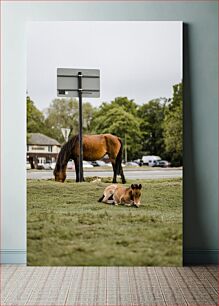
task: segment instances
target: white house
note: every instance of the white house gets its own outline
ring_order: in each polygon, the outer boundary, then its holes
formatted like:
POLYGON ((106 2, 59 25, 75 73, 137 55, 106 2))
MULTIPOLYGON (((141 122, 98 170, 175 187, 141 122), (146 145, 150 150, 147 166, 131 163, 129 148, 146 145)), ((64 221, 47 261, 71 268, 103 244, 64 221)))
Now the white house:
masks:
POLYGON ((43 134, 39 133, 30 133, 27 142, 27 159, 31 164, 32 167, 36 166, 38 163, 42 163, 42 164, 50 162, 55 162, 60 151, 61 145, 58 141, 43 134))

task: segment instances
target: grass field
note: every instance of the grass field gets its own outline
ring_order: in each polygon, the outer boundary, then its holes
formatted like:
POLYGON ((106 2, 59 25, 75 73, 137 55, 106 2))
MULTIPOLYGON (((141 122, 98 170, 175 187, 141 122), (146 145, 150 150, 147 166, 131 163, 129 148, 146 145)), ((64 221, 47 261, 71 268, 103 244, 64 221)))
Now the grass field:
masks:
MULTIPOLYGON (((28 265, 67 266, 169 266, 182 265, 182 179, 147 180, 138 181, 143 184, 142 204, 140 208, 109 205, 97 202, 104 189, 110 183, 100 182, 88 182, 77 184, 69 180, 63 184, 48 180, 27 180, 27 229, 28 265)), ((129 180, 127 186, 133 181, 129 180)))

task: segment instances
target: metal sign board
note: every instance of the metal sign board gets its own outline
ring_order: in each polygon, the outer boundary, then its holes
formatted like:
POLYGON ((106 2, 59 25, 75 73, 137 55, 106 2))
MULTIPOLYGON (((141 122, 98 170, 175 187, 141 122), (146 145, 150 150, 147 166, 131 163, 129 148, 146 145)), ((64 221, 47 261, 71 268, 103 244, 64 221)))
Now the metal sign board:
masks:
POLYGON ((57 71, 57 95, 60 97, 79 97, 79 83, 78 85, 79 80, 78 76, 80 72, 82 76, 81 81, 82 96, 84 97, 99 98, 100 96, 100 70, 96 69, 78 69, 62 68, 58 68, 57 71))

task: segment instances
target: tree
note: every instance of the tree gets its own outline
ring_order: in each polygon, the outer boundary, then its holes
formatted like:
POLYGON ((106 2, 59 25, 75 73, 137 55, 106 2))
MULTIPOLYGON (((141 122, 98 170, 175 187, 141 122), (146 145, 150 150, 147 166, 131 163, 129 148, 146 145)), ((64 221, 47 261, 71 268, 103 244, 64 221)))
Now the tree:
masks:
POLYGON ((27 135, 30 133, 44 133, 45 131, 45 119, 43 113, 38 110, 29 96, 28 95, 26 99, 27 105, 27 135))
POLYGON ((137 116, 137 112, 138 106, 132 99, 130 100, 126 97, 117 97, 111 102, 111 106, 114 107, 122 107, 126 112, 130 113, 135 116, 137 116))
MULTIPOLYGON (((79 118, 78 101, 75 99, 68 99, 65 98, 61 99, 57 99, 53 100, 49 107, 46 111, 47 117, 45 122, 49 135, 47 135, 56 139, 61 142, 64 140, 61 132, 61 128, 70 128, 70 135, 78 134, 79 126, 79 118)), ((83 128, 84 132, 89 133, 90 129, 90 123, 93 115, 94 109, 90 103, 86 102, 87 103, 83 103, 83 128)))
POLYGON ((126 97, 116 97, 114 100, 109 103, 105 102, 104 101, 98 109, 98 114, 103 114, 107 112, 113 108, 115 108, 119 107, 123 109, 128 113, 130 113, 135 116, 137 116, 137 112, 138 106, 134 101, 135 100, 130 100, 126 97))
MULTIPOLYGON (((141 146, 141 141, 140 122, 137 116, 134 115, 135 111, 135 108, 133 108, 133 112, 128 112, 128 107, 126 108, 123 103, 127 106, 130 101, 126 98, 117 98, 110 103, 103 103, 96 111, 93 118, 91 126, 93 132, 98 133, 111 133, 118 136, 122 138, 123 142, 127 147, 128 158, 131 159, 138 157, 141 146)), ((133 105, 134 102, 132 100, 131 103, 133 105)))
POLYGON ((173 98, 167 106, 165 113, 164 126, 164 134, 165 148, 168 155, 172 163, 176 165, 181 165, 182 163, 183 138, 183 117, 182 119, 183 113, 182 105, 183 95, 183 89, 182 82, 173 86, 173 98))
POLYGON ((156 99, 154 99, 142 105, 138 110, 138 115, 141 119, 140 127, 142 134, 142 154, 149 155, 153 155, 164 156, 165 148, 163 133, 163 127, 164 115, 165 111, 166 99, 162 99, 164 102, 161 102, 161 99, 156 99))
POLYGON ((83 102, 83 126, 84 130, 86 133, 90 133, 91 131, 91 123, 93 116, 94 112, 94 108, 92 106, 89 102, 85 102, 84 104, 83 102))

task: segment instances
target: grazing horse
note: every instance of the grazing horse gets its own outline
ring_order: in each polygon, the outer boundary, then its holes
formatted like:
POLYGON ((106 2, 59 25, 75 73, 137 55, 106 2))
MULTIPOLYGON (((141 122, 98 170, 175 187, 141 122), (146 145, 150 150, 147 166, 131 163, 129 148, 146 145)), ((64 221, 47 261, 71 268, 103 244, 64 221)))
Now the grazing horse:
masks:
MULTIPOLYGON (((102 134, 98 135, 83 135, 83 159, 87 161, 93 161, 102 159, 107 153, 112 164, 113 170, 113 183, 116 183, 116 176, 121 174, 122 183, 126 182, 123 171, 121 163, 122 163, 122 152, 123 148, 121 139, 119 137, 109 134, 102 134)), ((60 182, 64 182, 66 178, 66 170, 69 159, 73 159, 75 164, 76 176, 76 182, 79 182, 79 139, 78 135, 72 137, 69 141, 64 144, 59 153, 56 165, 54 171, 55 180, 60 182)))
POLYGON ((98 202, 103 202, 103 203, 119 205, 120 204, 127 206, 131 206, 133 205, 138 208, 140 206, 141 202, 141 191, 142 185, 140 184, 132 184, 130 187, 126 188, 114 184, 105 188, 103 195, 99 198, 98 202))

